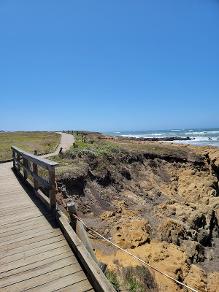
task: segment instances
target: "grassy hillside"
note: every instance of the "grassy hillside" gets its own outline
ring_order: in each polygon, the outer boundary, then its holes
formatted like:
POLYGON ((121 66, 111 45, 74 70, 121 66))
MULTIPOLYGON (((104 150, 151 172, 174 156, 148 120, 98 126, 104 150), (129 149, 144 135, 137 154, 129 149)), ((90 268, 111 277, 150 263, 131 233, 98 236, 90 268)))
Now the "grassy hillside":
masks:
POLYGON ((59 143, 60 139, 60 135, 56 133, 50 132, 8 132, 6 133, 0 133, 0 161, 6 160, 11 158, 11 146, 13 145, 23 149, 30 152, 34 152, 35 149, 39 153, 48 153, 54 151, 57 146, 59 143))

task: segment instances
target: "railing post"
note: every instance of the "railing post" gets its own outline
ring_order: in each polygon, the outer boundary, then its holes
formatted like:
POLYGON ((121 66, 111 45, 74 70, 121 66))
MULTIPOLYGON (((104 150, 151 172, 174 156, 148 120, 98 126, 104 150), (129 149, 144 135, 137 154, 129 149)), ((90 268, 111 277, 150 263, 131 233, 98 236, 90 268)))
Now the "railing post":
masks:
POLYGON ((73 229, 76 231, 77 220, 74 215, 77 215, 76 206, 74 202, 72 201, 68 202, 67 203, 67 210, 69 214, 70 218, 70 223, 73 229))
POLYGON ((17 167, 16 165, 18 172, 20 172, 20 163, 21 157, 20 153, 16 152, 16 157, 17 167))
POLYGON ((55 167, 50 167, 49 170, 49 182, 50 186, 49 195, 50 203, 50 207, 53 213, 54 211, 55 213, 56 207, 56 192, 55 175, 55 167))
POLYGON ((16 158, 15 151, 13 148, 12 150, 13 164, 13 168, 15 171, 16 167, 16 158))
POLYGON ((28 166, 28 160, 24 158, 23 159, 23 164, 24 168, 23 169, 24 179, 26 180, 28 176, 26 168, 27 170, 28 166))
MULTIPOLYGON (((38 167, 36 163, 33 163, 33 173, 37 175, 38 175, 38 167)), ((39 187, 38 181, 35 179, 34 180, 34 187, 35 191, 37 191, 39 187)), ((37 151, 35 149, 34 154, 35 155, 37 155, 37 151)))

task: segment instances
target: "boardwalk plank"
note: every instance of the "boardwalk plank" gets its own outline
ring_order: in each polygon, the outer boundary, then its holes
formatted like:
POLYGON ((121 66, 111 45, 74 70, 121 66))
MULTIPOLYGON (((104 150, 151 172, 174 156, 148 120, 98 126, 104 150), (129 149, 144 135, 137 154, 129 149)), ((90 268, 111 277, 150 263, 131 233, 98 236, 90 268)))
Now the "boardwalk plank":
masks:
MULTIPOLYGON (((17 227, 13 225, 14 224, 8 226, 5 228, 0 230, 0 234, 4 237, 13 233, 15 235, 19 233, 27 231, 37 225, 37 227, 45 226, 46 222, 44 217, 43 216, 43 221, 40 216, 38 220, 36 219, 34 222, 32 221, 28 224, 29 221, 25 222, 25 224, 17 226, 17 227)), ((54 223, 51 221, 52 222, 50 223, 55 225, 55 221, 54 223)))
POLYGON ((25 241, 29 239, 35 238, 41 235, 52 233, 52 234, 57 235, 61 234, 61 232, 58 228, 58 230, 49 230, 47 225, 46 227, 45 225, 45 229, 34 231, 36 230, 30 230, 30 234, 29 232, 24 233, 17 237, 15 235, 14 239, 12 236, 7 242, 7 240, 5 241, 3 237, 2 241, 3 239, 3 242, 0 242, 0 249, 6 245, 9 246, 12 244, 15 245, 13 244, 19 243, 25 241))
POLYGON ((64 247, 60 247, 62 248, 58 248, 51 250, 47 251, 44 253, 39 254, 30 256, 31 257, 23 258, 22 259, 12 262, 10 262, 0 267, 0 273, 11 270, 19 268, 19 267, 34 263, 55 255, 57 254, 61 254, 65 252, 69 252, 69 249, 68 249, 64 247))
POLYGON ((34 278, 38 276, 43 275, 49 272, 51 272, 64 267, 72 264, 76 264, 76 259, 74 262, 72 257, 67 257, 69 258, 60 259, 55 262, 50 263, 40 267, 40 269, 34 269, 26 271, 22 273, 16 274, 12 276, 4 278, 5 279, 0 280, 0 289, 6 287, 23 281, 29 279, 34 278))
MULTIPOLYGON (((38 292, 49 291, 47 292, 53 291, 57 291, 58 289, 62 289, 62 288, 67 286, 64 286, 69 284, 67 283, 77 283, 81 281, 86 280, 88 283, 88 279, 87 281, 86 278, 85 274, 82 271, 78 270, 80 271, 75 270, 75 273, 67 274, 62 277, 63 276, 56 278, 58 279, 53 279, 53 281, 49 281, 49 282, 41 286, 37 286, 36 288, 31 290, 32 291, 38 292)), ((75 291, 79 292, 78 290, 73 290, 71 291, 75 291)))
POLYGON ((47 246, 54 243, 62 241, 66 242, 65 241, 61 233, 59 236, 54 237, 53 235, 49 238, 44 239, 40 241, 34 242, 27 245, 22 246, 18 247, 15 248, 7 251, 1 258, 1 260, 4 260, 4 258, 14 255, 16 256, 16 255, 21 253, 25 253, 30 250, 35 251, 33 250, 37 250, 45 246, 47 246))
POLYGON ((0 247, 5 243, 9 244, 15 242, 25 239, 31 238, 40 234, 50 233, 59 231, 61 235, 59 228, 53 228, 53 227, 49 225, 45 225, 45 223, 37 226, 38 230, 37 231, 33 230, 33 228, 26 229, 17 233, 10 232, 9 234, 4 234, 4 236, 0 238, 0 247))
MULTIPOLYGON (((27 290, 36 291, 40 291, 38 287, 39 286, 45 284, 49 282, 53 282, 53 281, 65 276, 70 275, 79 271, 81 271, 81 266, 77 263, 69 265, 68 265, 62 268, 58 268, 58 269, 51 271, 42 275, 37 276, 18 283, 13 284, 1 289, 1 291, 8 292, 17 292, 27 290)), ((45 289, 44 287, 44 291, 48 291, 45 289)))
MULTIPOLYGON (((40 222, 44 222, 44 224, 47 224, 48 222, 52 224, 53 221, 50 219, 53 217, 49 216, 46 217, 41 214, 41 215, 34 216, 31 218, 27 220, 25 220, 21 222, 10 222, 10 223, 3 226, 1 226, 0 230, 0 234, 11 230, 18 230, 24 227, 29 226, 29 227, 32 226, 32 227, 35 226, 40 222)), ((3 234, 2 236, 4 236, 3 234)))
POLYGON ((93 289, 88 280, 86 279, 84 279, 76 283, 72 283, 74 281, 68 276, 64 278, 62 284, 63 282, 62 287, 59 286, 57 286, 58 290, 49 290, 52 291, 69 292, 75 291, 80 292, 91 291, 93 289), (66 283, 71 283, 69 286, 65 287, 64 286, 63 288, 64 284, 68 284, 66 283), (69 277, 69 279, 66 278, 69 277))
POLYGON ((15 250, 20 247, 24 248, 26 245, 27 249, 29 245, 30 249, 31 244, 39 242, 40 244, 43 241, 47 240, 51 238, 53 238, 57 236, 62 236, 62 234, 56 235, 56 236, 52 233, 48 233, 50 234, 46 234, 40 235, 36 237, 31 238, 27 240, 14 243, 15 244, 5 245, 5 246, 0 248, 0 253, 5 252, 10 252, 11 250, 15 250))
POLYGON ((5 225, 8 224, 12 223, 13 221, 18 222, 20 222, 30 219, 35 216, 43 216, 41 212, 38 210, 33 211, 35 212, 28 211, 20 215, 21 216, 16 216, 16 215, 12 217, 12 216, 9 218, 5 218, 0 221, 0 228, 5 225))
MULTIPOLYGON (((43 266, 57 261, 61 259, 64 259, 68 257, 72 257, 72 252, 70 251, 66 251, 66 252, 58 254, 48 257, 45 259, 32 263, 14 269, 0 273, 0 280, 9 277, 20 274, 22 274, 26 271, 31 270, 37 270, 38 268, 41 269, 42 267, 43 266)), ((74 258, 75 260, 77 259, 75 258, 74 258)))
MULTIPOLYGON (((16 261, 20 259, 29 257, 35 255, 58 248, 66 246, 66 243, 64 239, 61 239, 63 240, 57 242, 46 245, 33 249, 29 249, 26 251, 11 255, 10 255, 0 258, 0 264, 5 264, 11 262, 16 261)), ((70 249, 69 250, 70 252, 70 249)))

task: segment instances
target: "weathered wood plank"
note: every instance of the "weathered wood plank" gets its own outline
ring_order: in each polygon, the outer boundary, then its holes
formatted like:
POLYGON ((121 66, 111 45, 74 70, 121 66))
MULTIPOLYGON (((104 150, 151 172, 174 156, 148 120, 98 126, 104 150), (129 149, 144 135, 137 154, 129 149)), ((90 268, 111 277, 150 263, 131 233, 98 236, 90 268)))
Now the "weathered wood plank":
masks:
POLYGON ((43 240, 48 239, 52 237, 59 236, 61 235, 62 237, 62 234, 58 234, 56 235, 53 233, 46 233, 44 234, 39 235, 35 237, 34 237, 24 240, 17 242, 9 244, 11 245, 6 245, 0 248, 0 253, 5 252, 7 252, 11 250, 22 246, 29 245, 32 243, 39 241, 39 242, 43 240))
POLYGON ((60 247, 62 248, 58 248, 51 250, 50 250, 44 253, 35 255, 12 262, 10 262, 6 265, 4 266, 0 266, 0 273, 12 270, 15 270, 19 268, 20 267, 37 262, 47 258, 52 257, 58 254, 62 254, 65 252, 69 252, 68 248, 65 249, 65 247, 60 247))
POLYGON ((6 226, 2 227, 1 226, 0 232, 0 236, 4 236, 5 235, 1 233, 3 233, 8 232, 6 233, 13 232, 15 234, 20 231, 23 230, 33 228, 33 224, 34 226, 38 226, 38 224, 45 224, 49 223, 49 224, 53 225, 53 220, 49 219, 52 218, 48 216, 47 218, 43 216, 39 216, 41 217, 32 218, 32 220, 28 220, 21 223, 17 225, 12 223, 6 226))
POLYGON ((40 216, 44 216, 43 215, 39 210, 35 210, 34 212, 28 211, 24 213, 19 216, 16 216, 16 215, 13 217, 5 218, 0 221, 0 226, 2 226, 12 223, 13 221, 18 222, 22 222, 26 220, 30 219, 34 217, 40 216))
POLYGON ((42 265, 40 269, 34 269, 26 271, 17 275, 18 274, 13 275, 13 276, 0 279, 0 289, 1 289, 10 285, 13 285, 22 281, 37 277, 41 275, 43 275, 49 272, 51 272, 61 268, 63 268, 72 264, 77 264, 77 263, 76 259, 71 257, 66 257, 68 258, 60 259, 55 262, 50 263, 43 266, 42 265))
POLYGON ((14 198, 16 199, 9 201, 11 202, 6 201, 4 202, 0 202, 0 205, 3 211, 3 212, 11 208, 11 209, 14 208, 19 207, 17 208, 24 206, 22 205, 27 205, 32 206, 31 202, 29 200, 25 199, 22 199, 21 197, 21 201, 17 202, 17 198, 14 198))
POLYGON ((71 285, 72 286, 70 291, 80 292, 85 291, 90 288, 92 288, 83 271, 80 271, 73 274, 71 274, 48 283, 41 286, 36 287, 34 290, 35 291, 39 291, 43 292, 46 291, 50 292, 55 291, 65 291, 67 285, 71 285))
POLYGON ((68 283, 66 282, 70 281, 74 283, 84 280, 86 277, 83 271, 79 269, 79 267, 74 268, 74 273, 67 269, 65 270, 67 271, 61 271, 60 277, 54 276, 53 277, 52 281, 48 281, 44 283, 44 284, 40 286, 41 285, 36 286, 33 290, 32 288, 31 291, 39 292, 43 292, 48 291, 48 292, 56 290, 63 286, 63 284, 68 283))
MULTIPOLYGON (((51 233, 51 234, 56 235, 60 235, 61 233, 62 232, 58 229, 59 230, 52 230, 52 231, 47 229, 47 225, 46 228, 42 230, 36 230, 38 231, 33 230, 32 229, 30 233, 25 233, 20 236, 14 238, 11 238, 7 241, 0 242, 0 251, 1 249, 1 248, 7 245, 7 247, 11 247, 9 246, 12 245, 25 241, 29 239, 36 238, 42 235, 47 234, 47 235, 51 233)), ((2 240, 4 240, 3 238, 2 240)))
MULTIPOLYGON (((0 234, 4 232, 4 231, 8 231, 12 229, 16 230, 18 228, 22 228, 22 226, 30 225, 31 226, 33 224, 36 224, 37 221, 40 220, 44 222, 46 223, 44 224, 51 223, 52 223, 51 216, 47 214, 44 217, 43 214, 38 214, 40 215, 33 216, 30 218, 29 219, 17 222, 10 221, 9 223, 4 225, 0 227, 0 234)), ((33 225, 35 226, 37 225, 33 225)))
POLYGON ((64 253, 57 254, 39 261, 25 265, 19 267, 15 269, 11 269, 11 270, 0 273, 0 279, 17 276, 17 275, 21 275, 26 271, 41 269, 44 265, 49 265, 47 264, 55 262, 61 259, 66 259, 64 258, 72 257, 72 252, 62 252, 64 253))
POLYGON ((4 226, 5 225, 10 224, 14 222, 18 224, 23 222, 27 220, 30 220, 36 217, 47 215, 49 213, 44 213, 43 215, 37 207, 35 211, 34 212, 34 213, 30 211, 26 211, 26 212, 18 216, 15 215, 15 216, 7 218, 2 219, 0 222, 0 228, 4 226))
MULTIPOLYGON (((31 289, 31 291, 40 291, 38 286, 45 284, 49 282, 53 282, 53 281, 65 276, 81 271, 81 266, 77 263, 69 265, 68 265, 62 268, 59 268, 49 272, 43 275, 40 275, 26 280, 21 282, 19 282, 1 289, 1 291, 8 292, 14 292, 23 291, 29 289, 31 289)), ((44 291, 46 291, 45 288, 44 291)))
MULTIPOLYGON (((61 240, 50 244, 49 244, 33 249, 29 249, 26 251, 10 255, 7 255, 0 258, 0 264, 3 264, 11 262, 16 261, 25 257, 26 258, 30 256, 38 254, 61 247, 65 247, 66 245, 66 243, 64 239, 61 240)), ((69 250, 70 252, 70 249, 69 250)))
POLYGON ((59 289, 55 291, 66 292, 70 292, 75 291, 80 292, 91 291, 93 289, 91 285, 87 279, 84 279, 78 282, 74 283, 70 277, 68 276, 63 279, 62 284, 63 286, 72 282, 73 283, 68 286, 62 287, 58 286, 59 288, 59 289))
POLYGON ((44 224, 38 227, 36 231, 32 228, 27 229, 16 234, 12 233, 8 234, 4 234, 4 236, 1 236, 0 239, 0 247, 6 243, 8 244, 30 238, 43 234, 53 233, 57 234, 61 234, 59 228, 54 228, 46 224, 44 224))
MULTIPOLYGON (((44 246, 47 246, 51 244, 65 240, 62 235, 54 237, 52 236, 51 238, 45 239, 41 241, 32 243, 32 244, 27 245, 18 247, 14 249, 10 250, 5 253, 5 257, 13 255, 12 256, 22 253, 24 253, 30 250, 38 250, 36 249, 40 248, 44 246)), ((69 251, 72 256, 72 253, 69 249, 69 251)), ((0 277, 1 279, 1 275, 0 273, 0 277)), ((4 261, 4 256, 3 259, 4 261)))
POLYGON ((8 210, 8 211, 1 212, 0 215, 0 220, 4 219, 6 216, 8 217, 16 215, 17 216, 21 214, 23 214, 27 211, 32 211, 36 213, 38 213, 38 210, 36 210, 35 206, 33 206, 29 204, 24 207, 25 206, 23 206, 19 208, 19 205, 17 208, 9 209, 8 210))

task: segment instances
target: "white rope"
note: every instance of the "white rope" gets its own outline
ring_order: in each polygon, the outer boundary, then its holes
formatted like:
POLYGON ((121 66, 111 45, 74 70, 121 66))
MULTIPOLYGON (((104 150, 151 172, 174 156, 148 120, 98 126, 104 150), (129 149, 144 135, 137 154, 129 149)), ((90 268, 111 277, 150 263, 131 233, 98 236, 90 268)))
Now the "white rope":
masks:
POLYGON ((103 236, 93 229, 89 227, 84 223, 82 219, 77 216, 78 215, 73 214, 73 216, 83 224, 87 229, 92 231, 93 232, 101 238, 109 243, 123 252, 131 256, 142 263, 144 265, 161 274, 170 279, 178 284, 183 286, 194 292, 198 292, 199 291, 187 285, 182 282, 181 282, 167 274, 161 271, 149 264, 144 261, 140 258, 128 251, 122 248, 118 245, 114 243, 108 239, 103 236))

